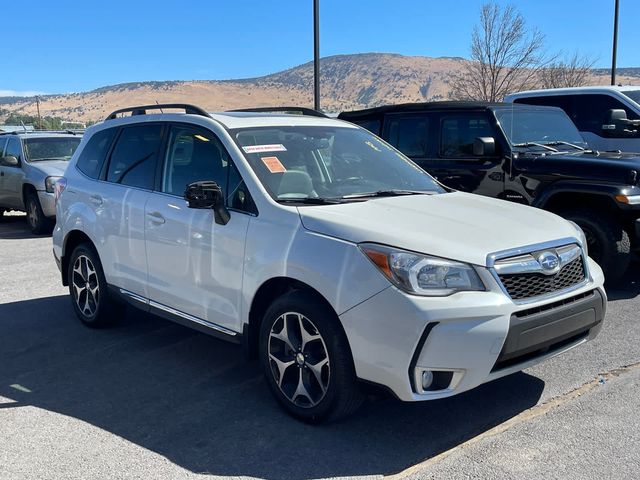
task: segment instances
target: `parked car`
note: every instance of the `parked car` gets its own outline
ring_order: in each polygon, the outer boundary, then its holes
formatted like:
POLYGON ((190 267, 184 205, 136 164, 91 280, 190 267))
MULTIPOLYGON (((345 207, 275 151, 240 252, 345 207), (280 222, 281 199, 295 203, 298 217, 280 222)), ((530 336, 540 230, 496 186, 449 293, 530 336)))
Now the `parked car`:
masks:
POLYGON ((359 111, 341 113, 338 117, 362 126, 379 135, 412 159, 446 186, 456 189, 542 208, 558 214, 578 224, 586 233, 590 255, 603 269, 609 284, 618 281, 627 270, 633 250, 640 248, 640 157, 628 154, 597 152, 590 147, 564 112, 558 108, 515 104, 472 102, 433 102, 421 104, 392 105, 359 111))
POLYGON ((563 88, 527 91, 512 94, 505 97, 505 102, 511 102, 538 105, 555 106, 563 109, 576 125, 585 139, 593 149, 604 151, 640 152, 640 86, 592 86, 588 87, 563 88))
POLYGON ((33 233, 38 234, 50 232, 55 222, 54 187, 55 181, 62 176, 69 160, 80 143, 81 133, 66 133, 46 131, 26 131, 0 134, 0 217, 7 211, 12 210, 25 211, 30 229, 33 233))
POLYGON ((451 396, 538 363, 593 339, 602 327, 606 304, 602 270, 587 256, 585 239, 579 227, 549 212, 445 189, 404 155, 363 128, 327 117, 248 112, 207 113, 196 107, 183 104, 184 113, 167 113, 172 104, 128 108, 89 128, 63 179, 56 182, 57 220, 53 235, 54 255, 78 318, 86 325, 94 327, 115 323, 121 314, 120 301, 241 345, 249 357, 258 357, 272 393, 288 413, 310 422, 339 418, 352 412, 362 401, 360 382, 381 385, 404 401, 421 401, 451 396))

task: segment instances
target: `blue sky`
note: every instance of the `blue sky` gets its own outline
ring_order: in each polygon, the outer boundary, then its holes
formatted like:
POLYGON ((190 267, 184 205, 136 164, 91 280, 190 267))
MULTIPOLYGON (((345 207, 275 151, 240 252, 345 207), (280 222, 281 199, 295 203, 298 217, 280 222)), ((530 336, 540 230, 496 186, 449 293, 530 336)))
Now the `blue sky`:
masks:
MULTIPOLYGON (((0 76, 0 95, 15 92, 37 92, 56 93, 82 91, 124 82, 156 80, 225 79, 259 76, 292 67, 312 60, 312 0, 108 0, 101 2, 70 0, 38 0, 31 2, 3 2, 2 13, 4 29, 2 56, 4 67, 0 76)), ((430 56, 468 56, 471 31, 477 22, 481 0, 321 0, 321 56, 370 52, 382 52, 430 56)), ((519 9, 530 25, 538 28, 546 35, 548 51, 578 52, 597 58, 597 67, 610 67, 614 0, 498 0, 500 4, 511 3, 519 9)), ((620 0, 618 66, 640 66, 637 39, 637 22, 640 17, 640 0, 620 0)))

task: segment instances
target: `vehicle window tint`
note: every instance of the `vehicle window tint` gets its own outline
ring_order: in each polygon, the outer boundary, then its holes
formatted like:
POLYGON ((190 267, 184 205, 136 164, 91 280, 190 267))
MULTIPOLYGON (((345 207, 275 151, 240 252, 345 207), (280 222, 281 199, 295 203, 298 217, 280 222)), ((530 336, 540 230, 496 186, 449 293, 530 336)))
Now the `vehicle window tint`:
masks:
POLYGON ((77 163, 77 168, 86 175, 94 179, 99 177, 106 156, 116 133, 117 129, 112 128, 100 131, 91 137, 80 154, 77 163))
POLYGON ((474 140, 478 137, 495 137, 493 130, 490 125, 486 116, 482 115, 458 115, 454 116, 443 116, 441 122, 441 137, 440 154, 444 157, 472 157, 474 140))
POLYGON ((352 122, 364 128, 377 135, 380 135, 381 120, 377 119, 365 119, 361 120, 356 120, 352 122))
POLYGON ((157 157, 161 141, 161 134, 162 128, 161 124, 148 124, 125 127, 117 141, 110 159, 107 175, 107 181, 130 186, 148 189, 153 189, 157 157))
POLYGON ((227 189, 225 191, 227 203, 228 207, 247 212, 257 214, 257 209, 243 179, 238 171, 236 166, 231 162, 228 171, 227 189))
POLYGON ((426 157, 428 144, 428 118, 419 115, 405 116, 394 115, 388 117, 387 125, 387 141, 397 148, 406 155, 410 157, 426 157))
POLYGON ((4 153, 4 148, 7 142, 6 136, 5 138, 0 137, 0 156, 5 156, 4 153))
POLYGON ((634 111, 624 105, 618 100, 608 95, 598 94, 588 95, 576 95, 572 96, 573 102, 569 115, 580 131, 585 131, 597 134, 602 136, 602 125, 607 123, 607 112, 612 109, 621 109, 625 110, 629 119, 638 119, 639 117, 634 111))
POLYGON ((22 159, 22 149, 20 141, 18 138, 9 138, 6 147, 4 156, 15 156, 20 162, 22 159))
POLYGON ((519 98, 514 100, 514 103, 519 103, 524 104, 546 106, 552 106, 562 108, 567 114, 570 110, 571 102, 571 98, 564 95, 554 95, 552 96, 528 97, 519 98))

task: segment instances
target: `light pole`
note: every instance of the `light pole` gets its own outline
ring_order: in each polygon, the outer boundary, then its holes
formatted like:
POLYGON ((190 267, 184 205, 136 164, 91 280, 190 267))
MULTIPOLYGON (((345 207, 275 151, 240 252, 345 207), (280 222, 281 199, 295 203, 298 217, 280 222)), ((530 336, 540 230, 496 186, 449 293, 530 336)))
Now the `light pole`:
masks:
POLYGON ((618 25, 619 9, 619 0, 615 0, 614 26, 613 35, 613 48, 612 57, 611 80, 611 85, 615 87, 616 81, 616 68, 617 46, 618 25))
POLYGON ((319 50, 319 0, 313 0, 313 10, 314 32, 314 109, 320 111, 320 68, 319 61, 320 63, 319 50))

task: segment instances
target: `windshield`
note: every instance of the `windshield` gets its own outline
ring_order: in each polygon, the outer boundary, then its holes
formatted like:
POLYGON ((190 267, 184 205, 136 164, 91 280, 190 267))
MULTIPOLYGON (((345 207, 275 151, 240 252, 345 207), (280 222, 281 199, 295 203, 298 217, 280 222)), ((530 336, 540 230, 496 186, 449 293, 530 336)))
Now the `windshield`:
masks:
POLYGON ((533 110, 516 108, 510 109, 495 109, 495 114, 504 133, 513 147, 531 147, 546 150, 543 146, 552 146, 551 150, 560 150, 583 149, 588 147, 578 130, 566 114, 560 110, 547 109, 533 110))
POLYGON ((362 129, 343 127, 298 126, 294 127, 264 127, 234 130, 234 136, 256 174, 271 196, 278 201, 290 199, 340 199, 347 202, 347 197, 355 198, 359 195, 369 194, 390 195, 394 194, 439 193, 445 192, 430 176, 402 154, 372 134, 362 129))
POLYGON ((622 91, 623 94, 635 102, 639 104, 640 104, 640 90, 631 90, 629 91, 622 91))
POLYGON ((28 138, 24 140, 26 158, 30 161, 61 160, 68 161, 74 153, 82 138, 76 137, 50 137, 48 138, 28 138))

